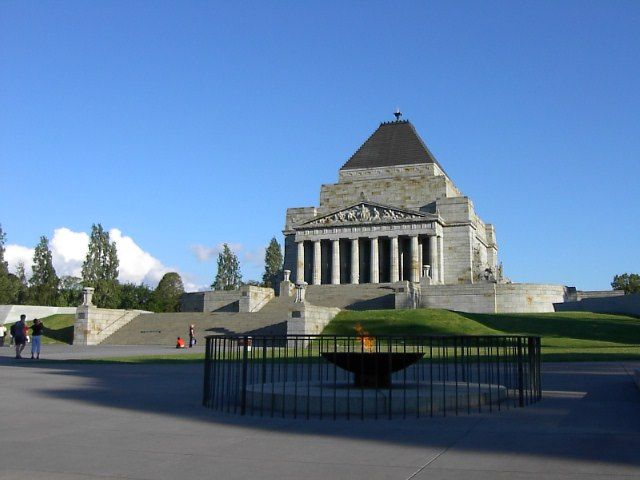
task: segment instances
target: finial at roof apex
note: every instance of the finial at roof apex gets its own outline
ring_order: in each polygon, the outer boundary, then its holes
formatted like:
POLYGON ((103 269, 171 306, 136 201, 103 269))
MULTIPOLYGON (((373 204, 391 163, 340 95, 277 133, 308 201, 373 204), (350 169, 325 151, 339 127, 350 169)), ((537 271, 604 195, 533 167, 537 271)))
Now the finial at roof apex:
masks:
POLYGON ((399 108, 398 106, 394 115, 396 117, 396 121, 399 121, 402 114, 399 108))

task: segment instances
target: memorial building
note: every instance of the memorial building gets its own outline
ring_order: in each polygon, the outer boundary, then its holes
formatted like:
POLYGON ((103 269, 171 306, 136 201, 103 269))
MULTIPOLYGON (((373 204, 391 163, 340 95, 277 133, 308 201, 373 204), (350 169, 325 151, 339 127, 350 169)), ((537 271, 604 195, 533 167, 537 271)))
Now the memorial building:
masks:
POLYGON ((420 137, 412 124, 396 112, 396 121, 383 122, 340 169, 338 183, 322 185, 319 206, 288 208, 286 215, 285 230, 285 269, 292 271, 292 281, 314 285, 331 284, 371 284, 407 281, 430 285, 456 285, 497 280, 498 272, 496 239, 493 225, 483 222, 476 213, 472 201, 461 193, 420 137))

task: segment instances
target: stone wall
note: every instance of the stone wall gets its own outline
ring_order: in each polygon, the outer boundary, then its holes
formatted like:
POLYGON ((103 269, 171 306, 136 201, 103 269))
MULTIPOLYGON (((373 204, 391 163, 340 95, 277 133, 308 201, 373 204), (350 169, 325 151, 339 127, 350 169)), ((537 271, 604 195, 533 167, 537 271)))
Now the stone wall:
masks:
POLYGON ((45 306, 23 305, 0 305, 0 324, 9 323, 13 323, 19 320, 21 314, 25 314, 28 322, 36 318, 42 318, 56 314, 75 314, 76 310, 76 307, 53 307, 45 306))
POLYGON ((340 312, 340 308, 324 307, 312 305, 307 302, 295 304, 290 313, 290 317, 287 322, 287 334, 311 335, 321 333, 325 326, 340 312))
POLYGON ((629 315, 640 316, 640 294, 633 294, 631 295, 618 295, 606 297, 598 297, 584 298, 578 301, 559 303, 554 305, 556 311, 586 311, 598 313, 613 313, 629 315))
POLYGON ((396 290, 396 308, 410 308, 414 305, 423 308, 437 308, 474 313, 526 313, 549 312, 555 311, 554 304, 566 301, 567 288, 559 285, 531 284, 511 284, 477 283, 462 285, 437 285, 423 286, 418 290, 409 284, 396 290))
POLYGON ((142 313, 152 313, 146 311, 136 310, 104 309, 91 305, 82 305, 76 308, 76 318, 74 324, 74 329, 73 344, 86 346, 97 345, 123 326, 142 313))
MULTIPOLYGON (((447 194, 458 193, 445 175, 431 176, 421 171, 421 167, 428 167, 424 166, 409 166, 393 167, 394 171, 401 172, 393 176, 387 176, 378 178, 366 177, 362 179, 342 180, 335 184, 326 184, 321 186, 319 215, 323 215, 337 209, 356 203, 361 200, 362 194, 368 200, 378 203, 416 210, 434 202, 439 198, 444 198, 447 194)), ((341 172, 342 178, 347 173, 354 173, 354 171, 341 172)))
POLYGON ((274 289, 254 286, 244 286, 240 288, 239 312, 245 312, 250 313, 259 311, 268 302, 275 297, 274 289))
POLYGON ((214 312, 219 311, 236 312, 240 311, 239 303, 241 296, 240 290, 235 290, 231 291, 213 291, 186 293, 181 296, 180 305, 181 312, 214 312))

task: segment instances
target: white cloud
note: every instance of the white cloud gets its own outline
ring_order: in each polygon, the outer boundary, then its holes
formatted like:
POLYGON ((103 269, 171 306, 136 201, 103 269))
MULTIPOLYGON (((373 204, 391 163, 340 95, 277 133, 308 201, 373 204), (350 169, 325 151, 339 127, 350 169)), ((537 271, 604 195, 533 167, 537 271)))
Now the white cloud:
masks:
POLYGON ((67 228, 63 227, 54 230, 54 234, 50 244, 50 248, 52 252, 52 260, 58 276, 63 276, 68 275, 77 277, 81 277, 82 264, 86 257, 88 250, 89 235, 84 232, 74 232, 67 228))
POLYGON ((144 283, 155 286, 164 274, 172 270, 150 254, 141 249, 131 237, 122 235, 122 232, 118 229, 112 228, 109 233, 111 240, 115 242, 120 263, 119 272, 119 279, 121 282, 144 283))
MULTIPOLYGON (((119 260, 119 282, 144 283, 154 288, 165 273, 178 270, 167 266, 136 244, 132 237, 124 235, 119 229, 114 228, 109 231, 110 239, 115 242, 119 260)), ((65 227, 55 229, 49 245, 52 253, 52 260, 58 276, 70 275, 81 276, 81 269, 88 250, 89 235, 85 232, 75 232, 65 227)), ((24 262, 27 276, 31 276, 31 265, 33 261, 34 249, 19 245, 12 244, 6 246, 5 257, 9 265, 10 271, 15 272, 17 266, 20 261, 24 262)), ((203 289, 190 275, 185 276, 181 273, 186 291, 195 291, 203 289)))
POLYGON ((30 248, 19 245, 10 244, 5 247, 5 259, 8 263, 9 269, 10 272, 15 273, 19 262, 23 262, 25 267, 25 272, 28 278, 31 276, 31 266, 33 262, 34 248, 30 248))
MULTIPOLYGON (((208 246, 200 244, 191 245, 190 249, 195 255, 199 262, 206 262, 218 256, 218 255, 223 249, 223 242, 213 246, 208 246)), ((227 243, 228 247, 237 255, 244 249, 243 245, 239 243, 227 243)))

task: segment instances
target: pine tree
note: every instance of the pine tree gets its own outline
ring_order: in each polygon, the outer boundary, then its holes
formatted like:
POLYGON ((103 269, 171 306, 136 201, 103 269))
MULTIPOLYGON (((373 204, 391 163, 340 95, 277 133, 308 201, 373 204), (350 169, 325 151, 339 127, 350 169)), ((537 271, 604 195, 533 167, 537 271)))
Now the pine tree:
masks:
POLYGON ((19 289, 17 293, 16 303, 19 305, 23 305, 27 304, 28 300, 28 292, 29 294, 28 286, 28 282, 26 274, 24 262, 19 261, 16 268, 16 276, 19 281, 19 289))
POLYGON ((119 292, 118 285, 118 273, 119 262, 115 242, 110 241, 109 233, 104 230, 101 224, 93 225, 90 237, 89 248, 85 261, 82 267, 82 278, 84 287, 92 287, 96 289, 93 298, 96 305, 103 308, 116 308, 119 302, 118 297, 119 292))
POLYGON ((180 305, 180 298, 184 291, 184 286, 180 275, 176 272, 168 272, 163 276, 153 294, 154 306, 158 312, 178 312, 180 305))
POLYGON ((5 247, 6 235, 2 228, 2 226, 0 223, 0 275, 8 275, 9 271, 8 268, 8 262, 5 261, 5 247))
POLYGON ((7 304, 14 304, 17 300, 19 288, 19 282, 17 277, 9 272, 8 267, 8 262, 5 261, 5 245, 6 235, 0 223, 0 305, 7 304))
POLYGON ((214 290, 234 290, 240 287, 242 278, 237 257, 230 249, 226 243, 223 246, 223 250, 219 254, 217 262, 217 271, 215 279, 211 286, 214 290))
POLYGON ((274 288, 282 274, 283 258, 281 247, 276 238, 275 237, 271 239, 265 253, 265 271, 262 278, 264 287, 269 287, 274 288))
POLYGON ((29 281, 32 293, 30 296, 31 303, 38 305, 56 306, 59 292, 59 280, 52 263, 52 254, 48 244, 48 240, 46 236, 41 236, 40 241, 35 248, 33 259, 32 271, 32 275, 29 281))

